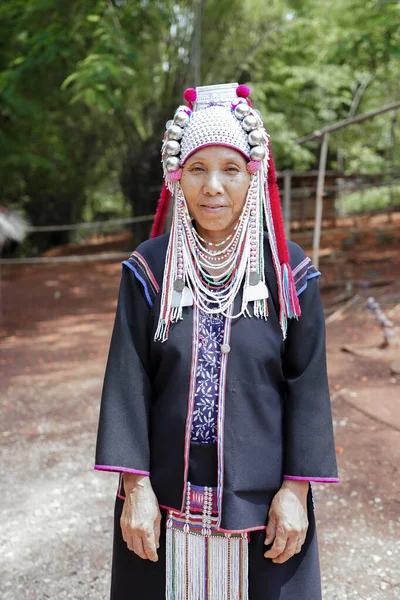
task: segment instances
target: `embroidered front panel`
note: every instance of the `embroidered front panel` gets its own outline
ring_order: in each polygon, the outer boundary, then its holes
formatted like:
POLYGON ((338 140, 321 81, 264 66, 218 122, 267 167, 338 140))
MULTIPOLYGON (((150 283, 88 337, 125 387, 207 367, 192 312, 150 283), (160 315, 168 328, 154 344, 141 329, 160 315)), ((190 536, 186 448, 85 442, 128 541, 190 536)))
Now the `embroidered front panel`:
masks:
POLYGON ((191 437, 191 442, 206 443, 215 443, 217 439, 218 397, 221 362, 221 347, 224 335, 224 318, 221 314, 211 315, 200 311, 199 318, 198 347, 198 359, 196 377, 194 406, 191 437))

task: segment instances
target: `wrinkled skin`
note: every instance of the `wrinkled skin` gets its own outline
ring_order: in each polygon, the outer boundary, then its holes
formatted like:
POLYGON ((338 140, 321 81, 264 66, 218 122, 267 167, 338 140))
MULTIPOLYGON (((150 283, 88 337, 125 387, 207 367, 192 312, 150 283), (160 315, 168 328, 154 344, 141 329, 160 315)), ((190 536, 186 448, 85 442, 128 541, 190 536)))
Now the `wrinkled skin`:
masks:
MULTIPOLYGON (((195 220, 197 229, 201 236, 208 241, 217 243, 225 239, 232 231, 242 211, 250 183, 250 176, 246 170, 247 162, 241 152, 221 146, 210 146, 197 151, 187 161, 184 167, 181 182, 191 217, 195 220)), ((265 544, 273 546, 263 555, 275 563, 283 563, 300 551, 305 539, 308 527, 307 508, 307 496, 309 485, 307 481, 285 480, 273 499, 270 509, 267 526, 265 544)), ((156 562, 159 543, 161 517, 158 502, 148 477, 124 473, 124 483, 126 498, 121 517, 121 525, 123 538, 129 548, 142 558, 156 562)))
POLYGON ((154 562, 158 561, 157 549, 159 545, 161 515, 157 499, 152 488, 149 477, 124 473, 124 485, 126 497, 121 516, 120 522, 123 538, 130 550, 134 552, 142 559, 148 559, 154 562))

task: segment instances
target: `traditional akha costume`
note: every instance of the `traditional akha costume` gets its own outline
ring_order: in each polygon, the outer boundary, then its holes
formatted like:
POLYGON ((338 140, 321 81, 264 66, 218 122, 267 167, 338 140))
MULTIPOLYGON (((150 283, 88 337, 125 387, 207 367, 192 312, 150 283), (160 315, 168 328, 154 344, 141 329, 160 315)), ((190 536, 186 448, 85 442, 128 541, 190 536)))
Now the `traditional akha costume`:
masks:
POLYGON ((301 551, 281 565, 263 557, 266 524, 271 501, 285 479, 338 482, 326 364, 324 317, 317 282, 319 273, 298 245, 285 241, 276 177, 268 137, 258 112, 252 108, 247 87, 229 84, 198 88, 184 93, 189 106, 180 106, 167 126, 162 149, 165 182, 150 240, 141 244, 123 264, 118 305, 103 389, 95 469, 148 475, 162 510, 164 524, 157 563, 141 559, 128 549, 121 536, 119 521, 125 496, 121 474, 116 502, 111 600, 263 600, 321 600, 321 587, 311 485, 308 497, 309 529, 301 551), (247 158, 251 182, 241 216, 230 236, 218 245, 202 239, 191 219, 180 182, 183 164, 194 152, 208 145, 224 145, 239 151, 247 158), (174 201, 171 233, 162 235, 170 197, 174 201), (216 262, 224 272, 212 277, 216 262))

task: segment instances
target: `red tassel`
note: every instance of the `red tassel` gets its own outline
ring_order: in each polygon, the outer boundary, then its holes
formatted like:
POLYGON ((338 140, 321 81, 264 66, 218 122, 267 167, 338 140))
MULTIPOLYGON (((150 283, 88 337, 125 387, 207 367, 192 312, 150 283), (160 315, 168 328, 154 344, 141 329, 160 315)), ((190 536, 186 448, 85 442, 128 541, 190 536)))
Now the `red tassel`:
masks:
POLYGON ((170 204, 171 194, 166 184, 164 182, 161 192, 157 207, 156 213, 151 231, 150 238, 158 237, 163 233, 166 221, 168 214, 170 204))
POLYGON ((276 171, 272 155, 270 152, 269 159, 269 164, 267 180, 271 206, 272 215, 274 226, 280 264, 289 263, 289 254, 285 237, 285 233, 278 187, 276 180, 276 171))
POLYGON ((270 151, 269 158, 269 165, 267 178, 269 195, 278 253, 279 261, 282 267, 281 274, 285 304, 284 308, 287 318, 299 317, 301 314, 301 309, 290 264, 290 257, 286 240, 278 186, 277 186, 275 165, 270 151), (288 288, 286 290, 285 280, 288 288))

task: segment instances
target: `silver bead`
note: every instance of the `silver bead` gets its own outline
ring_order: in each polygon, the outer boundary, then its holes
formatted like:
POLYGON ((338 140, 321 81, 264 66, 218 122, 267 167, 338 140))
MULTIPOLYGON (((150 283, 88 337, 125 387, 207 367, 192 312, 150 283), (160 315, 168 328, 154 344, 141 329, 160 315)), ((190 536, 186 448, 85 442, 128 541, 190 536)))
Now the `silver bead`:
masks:
POLYGON ((179 154, 180 150, 180 143, 175 140, 170 140, 166 143, 165 148, 165 154, 173 156, 179 154))
POLYGON ((165 127, 167 131, 172 124, 173 126, 174 121, 171 119, 167 121, 165 127))
POLYGON ((168 172, 176 171, 180 166, 180 162, 178 158, 174 156, 170 156, 165 162, 165 167, 168 172))
POLYGON ((266 154, 265 148, 262 146, 255 146, 251 149, 250 156, 251 160, 255 161, 259 161, 263 160, 266 154))
POLYGON ((174 120, 175 124, 181 127, 185 127, 188 124, 190 116, 185 112, 183 111, 179 111, 174 115, 174 120))
POLYGON ((231 349, 229 344, 222 344, 221 347, 221 353, 226 354, 228 354, 229 353, 231 349))
POLYGON ((250 108, 247 103, 244 103, 244 102, 237 105, 234 112, 235 112, 235 116, 240 120, 244 119, 250 112, 250 108))
POLYGON ((182 128, 175 124, 173 124, 168 128, 167 132, 167 136, 169 140, 180 140, 182 136, 183 133, 182 128))
POLYGON ((263 135, 261 130, 259 129, 254 129, 249 133, 248 137, 248 141, 250 145, 255 146, 261 144, 263 140, 263 135))
POLYGON ((250 114, 244 118, 242 124, 243 128, 247 131, 250 131, 257 128, 258 124, 258 118, 253 115, 250 114))

